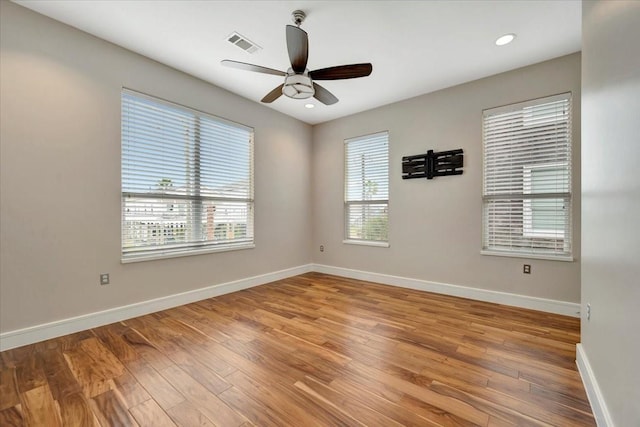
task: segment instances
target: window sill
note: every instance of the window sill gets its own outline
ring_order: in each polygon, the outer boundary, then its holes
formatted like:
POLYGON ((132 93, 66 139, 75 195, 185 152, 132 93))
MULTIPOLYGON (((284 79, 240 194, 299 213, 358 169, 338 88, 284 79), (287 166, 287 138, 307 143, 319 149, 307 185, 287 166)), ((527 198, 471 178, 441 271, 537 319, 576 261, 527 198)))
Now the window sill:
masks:
POLYGON ((176 251, 174 252, 168 251, 161 253, 136 256, 132 256, 125 258, 121 258, 121 263, 124 264, 148 261, 197 255, 219 252, 225 252, 255 248, 255 243, 246 243, 248 244, 236 245, 230 245, 204 248, 185 251, 176 251))
POLYGON ((483 255, 509 257, 519 258, 536 259, 556 261, 567 262, 573 262, 574 260, 573 256, 563 255, 565 256, 557 256, 541 254, 526 253, 510 252, 506 252, 486 250, 481 250, 481 255, 483 255))
POLYGON ((390 247, 389 243, 387 242, 378 241, 356 240, 350 240, 348 239, 343 241, 344 244, 349 244, 366 246, 381 247, 390 247))

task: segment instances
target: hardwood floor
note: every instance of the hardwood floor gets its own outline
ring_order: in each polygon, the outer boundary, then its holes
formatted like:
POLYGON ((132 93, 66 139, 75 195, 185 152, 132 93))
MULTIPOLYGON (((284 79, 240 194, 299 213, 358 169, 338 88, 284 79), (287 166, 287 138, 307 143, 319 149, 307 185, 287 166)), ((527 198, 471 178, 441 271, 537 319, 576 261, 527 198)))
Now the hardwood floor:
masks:
POLYGON ((575 363, 575 343, 579 341, 579 319, 363 282, 315 273, 310 273, 274 283, 0 353, 0 425, 61 426, 252 426, 473 426, 591 426, 595 424, 575 363))

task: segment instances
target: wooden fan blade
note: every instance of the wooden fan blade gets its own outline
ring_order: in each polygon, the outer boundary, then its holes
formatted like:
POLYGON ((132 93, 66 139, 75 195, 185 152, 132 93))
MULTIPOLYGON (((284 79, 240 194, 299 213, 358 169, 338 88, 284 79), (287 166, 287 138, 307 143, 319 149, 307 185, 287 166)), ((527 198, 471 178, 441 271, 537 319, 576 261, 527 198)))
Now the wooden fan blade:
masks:
POLYGON ((326 105, 332 105, 338 102, 338 98, 337 98, 330 92, 321 86, 313 82, 313 86, 315 91, 314 97, 321 102, 326 105))
POLYGON ((297 73, 303 73, 306 68, 308 57, 308 36, 306 32, 298 27, 290 25, 287 25, 286 30, 286 35, 287 47, 292 69, 297 73))
POLYGON ((280 97, 282 95, 282 91, 284 84, 281 84, 266 95, 261 101, 261 102, 266 103, 270 103, 274 101, 280 97))
POLYGON ((240 62, 236 61, 228 60, 224 60, 220 62, 224 66, 250 71, 281 76, 286 76, 285 72, 257 65, 240 62))
POLYGON ((363 63, 361 64, 354 64, 337 66, 310 71, 309 76, 314 80, 332 80, 347 79, 363 77, 370 75, 372 71, 372 64, 368 63, 363 63))

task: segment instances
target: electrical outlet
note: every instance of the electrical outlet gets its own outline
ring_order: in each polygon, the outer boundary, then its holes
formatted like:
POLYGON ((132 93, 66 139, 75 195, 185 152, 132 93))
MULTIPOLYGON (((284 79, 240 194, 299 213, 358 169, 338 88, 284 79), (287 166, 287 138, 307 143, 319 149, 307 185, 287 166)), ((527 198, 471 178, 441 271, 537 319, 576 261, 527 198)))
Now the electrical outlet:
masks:
POLYGON ((591 306, 592 305, 588 304, 586 306, 586 314, 587 320, 590 320, 591 314, 591 306))
POLYGON ((526 274, 531 274, 531 265, 525 264, 523 266, 523 273, 526 274))
POLYGON ((110 282, 109 274, 107 273, 102 273, 104 274, 100 274, 100 284, 103 285, 108 285, 110 282))
POLYGON ((324 245, 320 245, 320 252, 324 252, 324 245))

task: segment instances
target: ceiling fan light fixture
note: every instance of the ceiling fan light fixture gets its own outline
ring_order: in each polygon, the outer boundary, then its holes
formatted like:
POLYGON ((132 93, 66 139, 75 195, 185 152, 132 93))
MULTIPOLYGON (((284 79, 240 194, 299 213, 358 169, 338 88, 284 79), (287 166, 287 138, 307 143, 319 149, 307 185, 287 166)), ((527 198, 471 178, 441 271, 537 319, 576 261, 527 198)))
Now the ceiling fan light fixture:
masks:
POLYGON ((510 43, 516 38, 516 34, 512 33, 508 33, 508 34, 503 35, 496 39, 495 44, 498 46, 502 46, 510 43))
POLYGON ((308 75, 300 74, 289 74, 285 79, 284 85, 282 89, 282 93, 289 98, 298 99, 308 99, 315 95, 315 91, 311 79, 308 75))

